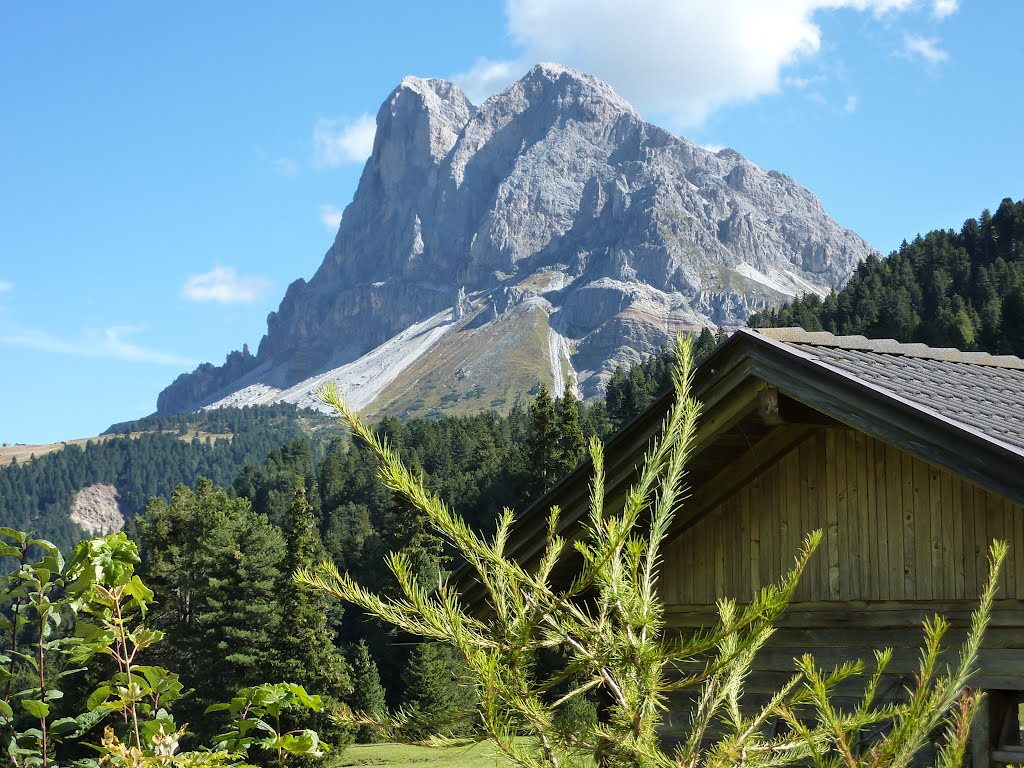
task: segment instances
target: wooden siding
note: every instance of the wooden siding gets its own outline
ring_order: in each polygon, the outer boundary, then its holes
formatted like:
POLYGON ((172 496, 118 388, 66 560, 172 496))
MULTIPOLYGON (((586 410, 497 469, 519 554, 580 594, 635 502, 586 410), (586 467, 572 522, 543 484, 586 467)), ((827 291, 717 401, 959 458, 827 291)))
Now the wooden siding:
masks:
POLYGON ((824 427, 813 432, 695 520, 665 548, 661 584, 662 595, 668 605, 692 606, 713 604, 720 595, 748 602, 757 588, 774 581, 791 566, 802 537, 813 528, 823 529, 823 540, 795 594, 795 602, 964 600, 977 598, 985 577, 988 542, 997 537, 1011 542, 1010 556, 1000 580, 1000 599, 1024 599, 1024 508, 852 428, 824 427))

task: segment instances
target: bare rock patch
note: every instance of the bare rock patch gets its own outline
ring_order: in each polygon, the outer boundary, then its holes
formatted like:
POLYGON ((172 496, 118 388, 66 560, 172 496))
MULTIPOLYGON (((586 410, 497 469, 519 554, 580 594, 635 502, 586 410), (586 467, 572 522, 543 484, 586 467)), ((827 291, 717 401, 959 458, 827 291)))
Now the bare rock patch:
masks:
POLYGON ((119 509, 117 488, 111 484, 94 484, 81 489, 76 493, 69 518, 91 536, 105 535, 123 530, 124 519, 119 509))

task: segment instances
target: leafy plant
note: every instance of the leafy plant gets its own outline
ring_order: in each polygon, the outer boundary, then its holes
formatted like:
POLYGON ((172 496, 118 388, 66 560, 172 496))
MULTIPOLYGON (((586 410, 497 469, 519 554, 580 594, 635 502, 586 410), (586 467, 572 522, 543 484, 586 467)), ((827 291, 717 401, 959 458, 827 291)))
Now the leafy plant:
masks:
POLYGON ((79 722, 70 718, 51 719, 51 704, 64 696, 58 685, 61 679, 81 670, 56 668, 53 657, 72 641, 59 634, 65 616, 61 594, 64 583, 64 561, 57 547, 49 542, 9 528, 0 528, 0 536, 6 541, 0 548, 0 557, 15 558, 18 568, 3 577, 3 602, 10 615, 0 616, 0 631, 7 635, 7 646, 0 658, 0 679, 3 683, 3 697, 0 701, 0 746, 15 766, 49 765, 55 744, 67 736, 80 730, 79 722))
POLYGON ((275 755, 277 768, 282 767, 290 756, 322 756, 329 748, 322 744, 316 731, 308 729, 282 730, 283 713, 293 710, 322 711, 321 697, 309 695, 301 685, 289 683, 259 685, 241 690, 229 703, 211 705, 206 712, 228 711, 232 717, 231 727, 216 738, 217 748, 232 754, 245 755, 254 745, 275 755))
MULTIPOLYGON (((127 768, 170 766, 193 768, 241 763, 251 742, 244 737, 230 742, 230 748, 177 752, 186 726, 178 727, 166 706, 182 697, 182 686, 177 675, 159 666, 139 664, 140 655, 162 639, 163 633, 143 623, 154 595, 133 570, 139 561, 136 545, 121 533, 81 542, 67 565, 54 544, 11 529, 0 528, 0 558, 14 558, 18 566, 4 577, 0 599, 7 612, 0 619, 7 646, 0 656, 0 681, 4 686, 0 705, 0 746, 13 768, 56 765, 62 760, 57 746, 86 738, 99 723, 113 715, 120 726, 108 725, 98 749, 100 760, 79 760, 79 765, 127 768), (56 717, 51 706, 64 697, 59 681, 80 671, 97 655, 111 658, 116 671, 89 696, 85 711, 73 717, 56 717)), ((279 712, 283 709, 319 710, 320 702, 298 685, 284 683, 248 689, 239 694, 248 703, 231 727, 235 732, 254 726, 273 735, 254 742, 260 746, 279 750, 279 765, 283 764, 283 755, 322 755, 317 732, 305 730, 279 734, 279 712), (267 715, 276 724, 277 732, 263 718, 267 715)))
MULTIPOLYGON (((594 469, 588 514, 579 537, 571 543, 559 534, 559 509, 551 509, 542 554, 531 569, 504 553, 515 526, 515 515, 506 508, 493 538, 485 539, 424 486, 421 476, 407 469, 386 437, 364 424, 330 386, 321 391, 322 401, 337 408, 355 434, 379 457, 381 480, 424 513, 435 530, 463 556, 486 592, 486 608, 467 605, 449 579, 430 590, 418 579, 408 555, 391 553, 386 560, 402 591, 398 597, 376 595, 327 562, 298 572, 295 578, 354 604, 407 632, 454 646, 464 658, 480 693, 479 704, 464 715, 480 723, 487 736, 518 765, 539 768, 594 765, 635 767, 816 765, 821 766, 905 766, 939 727, 948 739, 940 751, 940 765, 951 767, 964 752, 978 696, 966 690, 994 598, 996 579, 1007 549, 1004 543, 992 545, 990 578, 956 668, 939 674, 937 664, 946 624, 938 619, 926 624, 926 640, 916 687, 905 705, 874 702, 889 653, 880 652, 859 706, 844 712, 830 702, 837 685, 864 671, 858 662, 822 672, 808 655, 800 660, 790 680, 765 704, 751 711, 743 706, 744 684, 758 651, 765 645, 821 538, 820 530, 807 535, 790 571, 777 584, 762 589, 746 607, 724 597, 718 602, 718 626, 680 637, 666 631, 663 605, 656 589, 661 548, 685 491, 684 474, 701 406, 689 395, 692 376, 690 342, 679 340, 672 375, 677 398, 648 451, 639 478, 617 511, 605 506, 603 447, 596 439, 589 446, 594 469), (668 696, 685 692, 693 695, 689 733, 673 751, 666 751, 658 735, 668 696), (597 719, 590 723, 562 714, 572 701, 589 694, 603 703, 597 719), (539 651, 559 649, 567 661, 556 673, 544 673, 536 664, 539 651), (575 576, 567 586, 552 576, 572 553, 575 576), (888 725, 886 736, 865 738, 868 726, 888 725), (774 736, 767 724, 778 719, 789 726, 774 736), (555 696, 569 682, 571 690, 555 696)), ((409 711, 385 718, 364 712, 345 712, 346 721, 356 725, 376 725, 395 738, 413 738, 425 725, 409 711)))

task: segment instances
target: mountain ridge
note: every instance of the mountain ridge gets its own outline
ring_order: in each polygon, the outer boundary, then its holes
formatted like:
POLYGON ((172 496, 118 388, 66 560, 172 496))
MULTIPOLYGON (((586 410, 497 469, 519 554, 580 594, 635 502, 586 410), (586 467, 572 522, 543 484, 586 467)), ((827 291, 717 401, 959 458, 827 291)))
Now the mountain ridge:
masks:
POLYGON ((373 413, 404 413, 444 401, 453 407, 469 390, 485 392, 484 402, 511 403, 509 382, 571 380, 584 396, 595 396, 617 365, 628 365, 664 345, 676 331, 715 325, 739 325, 753 312, 810 291, 820 294, 841 286, 872 248, 830 219, 812 194, 781 173, 763 170, 729 148, 714 154, 645 121, 601 80, 560 65, 539 64, 512 86, 475 107, 455 84, 434 78, 405 78, 379 109, 373 150, 332 245, 314 276, 291 283, 256 353, 232 352, 223 366, 204 365, 180 377, 159 396, 157 413, 282 400, 314 406, 313 390, 328 377, 373 413), (478 346, 483 333, 491 346, 515 337, 531 346, 527 361, 495 360, 485 365, 460 357, 459 350, 478 346), (411 367, 430 375, 429 355, 455 361, 435 371, 433 395, 402 377, 411 367))

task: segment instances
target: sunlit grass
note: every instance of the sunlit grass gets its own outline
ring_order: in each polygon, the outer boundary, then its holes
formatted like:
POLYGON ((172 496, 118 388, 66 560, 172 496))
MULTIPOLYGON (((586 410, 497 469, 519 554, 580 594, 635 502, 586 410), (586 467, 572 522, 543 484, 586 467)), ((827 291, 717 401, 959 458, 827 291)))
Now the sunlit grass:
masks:
POLYGON ((469 746, 434 748, 395 744, 350 745, 343 753, 328 761, 329 768, 341 768, 345 766, 383 766, 387 768, 429 768, 434 765, 440 768, 507 768, 508 762, 493 745, 486 742, 469 746))

